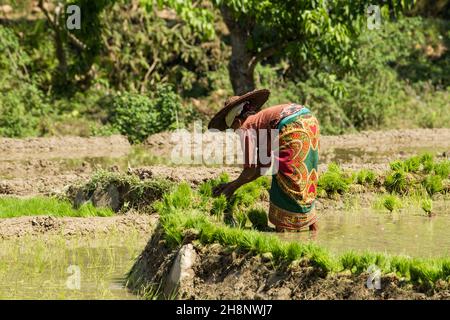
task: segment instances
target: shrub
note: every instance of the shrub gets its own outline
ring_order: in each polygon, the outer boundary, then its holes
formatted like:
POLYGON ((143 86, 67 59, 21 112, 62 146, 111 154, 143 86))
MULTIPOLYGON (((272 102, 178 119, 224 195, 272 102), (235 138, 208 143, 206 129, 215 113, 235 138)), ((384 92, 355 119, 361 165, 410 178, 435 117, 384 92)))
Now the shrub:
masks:
POLYGON ((3 88, 0 94, 0 136, 13 137, 23 137, 41 134, 40 127, 42 121, 49 112, 49 107, 45 101, 42 94, 35 86, 22 83, 19 87, 14 89, 12 88, 9 89, 3 88))
POLYGON ((148 135, 170 129, 175 128, 179 113, 181 109, 181 102, 179 97, 172 90, 168 85, 159 86, 155 97, 151 100, 149 97, 133 93, 125 93, 114 96, 109 111, 109 116, 108 120, 112 126, 127 136, 131 142, 141 142, 148 137, 148 135))

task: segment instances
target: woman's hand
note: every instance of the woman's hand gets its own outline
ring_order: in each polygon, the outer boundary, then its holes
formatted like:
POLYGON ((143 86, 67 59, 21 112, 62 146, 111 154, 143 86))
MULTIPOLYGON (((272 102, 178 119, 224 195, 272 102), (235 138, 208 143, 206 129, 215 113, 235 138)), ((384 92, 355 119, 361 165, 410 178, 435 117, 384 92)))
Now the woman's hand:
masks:
POLYGON ((225 195, 227 199, 230 199, 232 195, 233 195, 237 188, 236 184, 233 180, 233 182, 221 184, 213 189, 213 196, 217 197, 221 195, 221 194, 225 195))

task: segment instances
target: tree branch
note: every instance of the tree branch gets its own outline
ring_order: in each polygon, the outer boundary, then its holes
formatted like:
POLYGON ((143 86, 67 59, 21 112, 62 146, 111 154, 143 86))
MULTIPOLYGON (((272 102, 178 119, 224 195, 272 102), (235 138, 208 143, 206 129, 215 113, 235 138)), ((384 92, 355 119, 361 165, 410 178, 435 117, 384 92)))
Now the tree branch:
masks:
MULTIPOLYGON (((43 0, 39 0, 38 5, 38 6, 44 14, 49 22, 52 28, 55 32, 60 32, 61 30, 60 26, 56 17, 52 18, 52 17, 48 10, 45 8, 43 0)), ((81 50, 85 50, 87 46, 80 40, 73 35, 72 33, 68 32, 66 32, 68 38, 74 46, 81 50)))

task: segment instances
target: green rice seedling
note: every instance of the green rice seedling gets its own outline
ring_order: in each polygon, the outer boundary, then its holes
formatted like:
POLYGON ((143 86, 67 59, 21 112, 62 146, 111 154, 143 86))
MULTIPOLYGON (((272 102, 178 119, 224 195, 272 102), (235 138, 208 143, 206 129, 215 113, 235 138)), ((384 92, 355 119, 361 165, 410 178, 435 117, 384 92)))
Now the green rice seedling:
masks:
POLYGON ((248 218, 252 224, 253 228, 260 231, 266 231, 268 228, 268 218, 267 214, 265 210, 261 208, 254 208, 250 210, 249 210, 247 214, 248 218))
POLYGON ((420 162, 423 164, 427 163, 431 161, 432 163, 434 160, 434 158, 432 154, 428 152, 421 154, 420 157, 420 162))
POLYGON ((411 184, 408 182, 407 178, 407 174, 403 171, 399 170, 401 171, 394 171, 389 174, 386 178, 384 183, 387 190, 391 193, 405 194, 408 190, 411 184))
POLYGON ((430 199, 424 199, 423 201, 422 199, 421 206, 422 210, 428 215, 430 216, 432 212, 432 200, 430 199))
POLYGON ((359 171, 356 176, 356 181, 358 184, 365 185, 371 185, 375 182, 376 178, 376 174, 373 171, 365 169, 363 169, 359 171))
POLYGON ((0 218, 6 218, 24 216, 47 215, 58 217, 89 217, 98 216, 105 217, 114 215, 114 212, 108 208, 96 208, 89 202, 84 204, 75 210, 69 201, 48 197, 37 196, 39 197, 25 198, 27 199, 12 197, 0 197, 0 218))
POLYGON ((158 210, 159 209, 186 209, 190 208, 193 203, 193 193, 191 187, 186 183, 182 183, 177 186, 173 192, 167 193, 163 197, 162 202, 157 202, 154 207, 158 210))
POLYGON ((240 210, 239 210, 234 214, 237 224, 237 226, 242 229, 243 228, 245 228, 248 219, 247 215, 244 211, 240 210))
POLYGON ((262 196, 264 195, 264 191, 271 187, 267 177, 261 177, 251 182, 244 185, 237 190, 234 195, 230 202, 230 210, 233 212, 239 209, 243 209, 248 208, 254 205, 256 201, 261 200, 262 196))
POLYGON ((395 256, 390 259, 389 263, 390 267, 390 271, 395 273, 400 276, 410 277, 409 276, 409 272, 411 264, 411 258, 406 256, 395 256))
POLYGON ((441 271, 436 265, 429 263, 428 264, 422 261, 416 259, 413 263, 410 264, 409 272, 411 281, 415 282, 429 285, 435 282, 442 276, 441 271))
POLYGON ((203 196, 207 198, 211 198, 213 195, 213 189, 212 185, 210 181, 205 181, 207 182, 203 182, 199 187, 199 193, 203 196))
POLYGON ((211 214, 217 217, 222 217, 227 207, 228 203, 227 204, 227 199, 225 195, 220 195, 220 196, 214 199, 212 203, 211 214))
POLYGON ((391 213, 395 210, 401 208, 402 204, 401 205, 401 201, 397 196, 393 195, 388 195, 384 197, 383 202, 383 206, 391 213))
POLYGON ((343 194, 347 192, 349 188, 351 182, 351 178, 346 177, 339 166, 332 162, 329 166, 327 171, 320 175, 318 182, 318 188, 327 192, 327 194, 343 194))
POLYGON ((445 179, 449 178, 450 172, 450 161, 448 160, 446 160, 439 163, 436 163, 434 167, 435 174, 439 176, 443 179, 445 179))
POLYGON ((450 259, 444 259, 446 260, 442 261, 442 278, 446 280, 450 280, 450 259))
POLYGON ((404 170, 407 172, 417 173, 420 169, 421 165, 421 157, 419 156, 414 156, 410 158, 409 158, 404 161, 403 166, 404 170))
POLYGON ((423 185, 430 196, 431 196, 442 191, 443 189, 443 185, 441 177, 437 175, 428 175, 422 182, 423 185))
POLYGON ((404 163, 400 160, 396 160, 390 163, 390 167, 392 171, 404 171, 404 163))

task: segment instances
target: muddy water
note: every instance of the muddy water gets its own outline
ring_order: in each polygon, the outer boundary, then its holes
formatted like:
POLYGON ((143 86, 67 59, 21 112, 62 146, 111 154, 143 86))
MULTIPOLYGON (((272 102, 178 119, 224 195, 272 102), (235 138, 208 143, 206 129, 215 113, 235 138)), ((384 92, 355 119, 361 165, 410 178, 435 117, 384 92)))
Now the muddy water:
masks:
POLYGON ((384 253, 406 255, 414 257, 435 257, 450 256, 450 212, 443 212, 431 218, 425 216, 419 212, 401 212, 390 214, 386 212, 368 209, 362 209, 340 213, 323 211, 320 219, 319 230, 315 236, 310 232, 277 234, 282 240, 295 241, 314 241, 337 254, 350 250, 361 252, 366 251, 386 252, 384 253))
POLYGON ((129 239, 124 241, 119 238, 108 236, 104 239, 92 239, 81 238, 77 241, 68 241, 53 235, 51 238, 10 240, 4 241, 0 244, 0 299, 137 299, 137 296, 133 295, 124 287, 126 274, 130 269, 135 258, 145 247, 146 240, 129 239))

